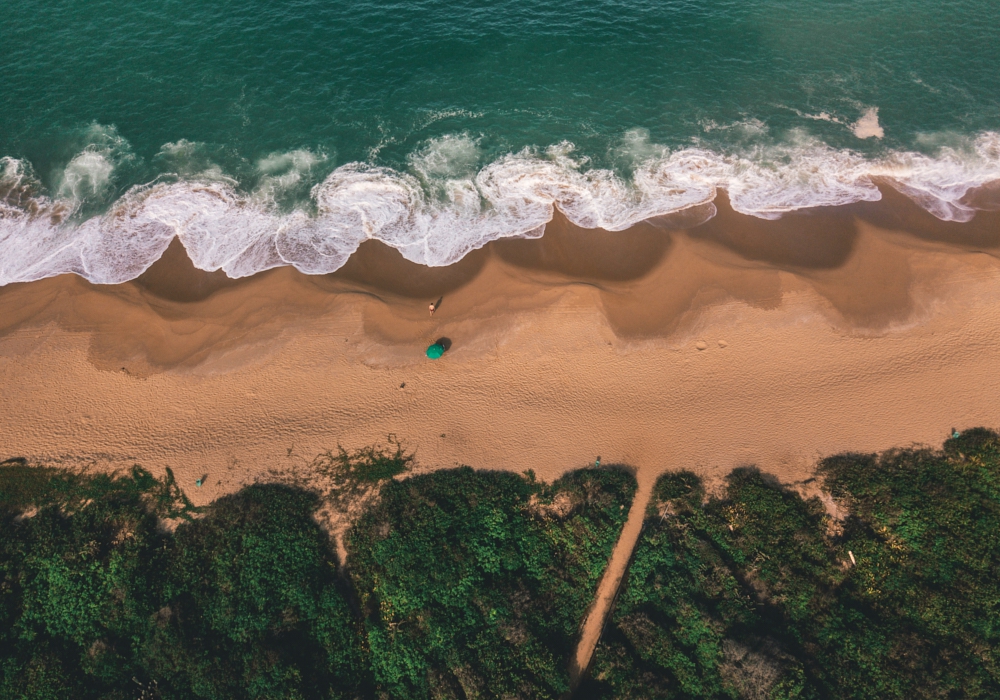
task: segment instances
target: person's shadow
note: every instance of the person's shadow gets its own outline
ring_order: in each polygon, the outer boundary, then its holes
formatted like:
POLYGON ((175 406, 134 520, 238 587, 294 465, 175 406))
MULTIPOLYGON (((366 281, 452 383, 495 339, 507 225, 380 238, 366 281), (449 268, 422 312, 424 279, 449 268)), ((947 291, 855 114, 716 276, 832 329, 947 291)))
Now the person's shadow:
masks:
POLYGON ((452 346, 452 342, 450 338, 445 337, 441 337, 435 341, 435 344, 439 345, 443 347, 446 353, 452 346))

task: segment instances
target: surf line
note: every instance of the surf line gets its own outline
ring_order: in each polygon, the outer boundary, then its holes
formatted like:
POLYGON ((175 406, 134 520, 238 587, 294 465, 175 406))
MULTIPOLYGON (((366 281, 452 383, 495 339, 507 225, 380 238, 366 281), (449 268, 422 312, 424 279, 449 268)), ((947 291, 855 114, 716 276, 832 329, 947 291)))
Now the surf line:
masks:
POLYGON ((565 697, 571 697, 588 670, 595 650, 604 629, 607 618, 611 613, 621 585, 641 533, 647 507, 656 481, 654 477, 639 481, 638 488, 625 523, 598 586, 595 598, 583 623, 581 636, 575 653, 570 663, 570 691, 565 697))

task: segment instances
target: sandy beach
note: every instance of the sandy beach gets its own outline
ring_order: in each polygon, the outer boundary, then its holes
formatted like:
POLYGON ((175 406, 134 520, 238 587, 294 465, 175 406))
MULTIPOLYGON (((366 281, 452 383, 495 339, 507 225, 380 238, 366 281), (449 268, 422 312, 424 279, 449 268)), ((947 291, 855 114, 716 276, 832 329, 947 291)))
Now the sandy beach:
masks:
POLYGON ((808 480, 818 459, 844 450, 871 451, 918 442, 937 447, 952 428, 1000 425, 1000 330, 1000 217, 987 211, 968 224, 941 223, 888 190, 883 202, 762 220, 734 214, 722 199, 717 217, 694 227, 706 212, 691 211, 670 221, 651 222, 620 233, 576 229, 557 217, 542 239, 496 241, 449 268, 420 268, 377 242, 368 243, 334 275, 308 277, 286 267, 239 280, 194 269, 176 240, 165 257, 134 283, 102 287, 68 276, 0 288, 0 456, 116 468, 138 463, 157 473, 170 466, 193 499, 200 504, 267 474, 306 464, 324 449, 369 445, 395 434, 416 456, 419 470, 467 464, 488 469, 532 470, 545 479, 595 462, 628 464, 645 484, 665 470, 691 469, 713 480, 739 465, 752 463, 790 483, 808 480), (439 362, 424 358, 425 347, 442 336, 453 346, 439 362), (444 302, 431 318, 426 305, 441 296, 444 302), (207 473, 203 489, 193 483, 207 473))

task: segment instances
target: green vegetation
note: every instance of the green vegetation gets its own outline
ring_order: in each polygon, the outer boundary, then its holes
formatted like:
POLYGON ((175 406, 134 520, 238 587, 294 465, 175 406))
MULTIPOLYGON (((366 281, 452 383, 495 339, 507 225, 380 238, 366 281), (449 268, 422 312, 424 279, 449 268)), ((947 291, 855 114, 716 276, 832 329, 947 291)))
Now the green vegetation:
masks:
MULTIPOLYGON (((167 698, 557 698, 569 691, 568 665, 582 622, 634 496, 636 481, 627 471, 587 468, 547 485, 525 475, 458 468, 405 478, 412 459, 391 439, 388 447, 324 454, 311 464, 322 489, 258 484, 199 509, 186 500, 169 471, 162 480, 137 467, 122 475, 86 475, 9 460, 0 469, 0 698, 167 698), (367 504, 344 538, 350 556, 344 567, 319 521, 330 508, 346 511, 367 504)), ((627 577, 578 698, 1000 698, 1000 436, 980 428, 947 441, 942 450, 913 449, 832 457, 820 464, 818 478, 842 517, 832 518, 820 498, 806 499, 751 467, 733 471, 720 492, 709 497, 697 476, 685 471, 660 478, 627 577)))
POLYGON ((314 495, 282 486, 250 486, 235 495, 215 501, 204 519, 178 528, 166 566, 161 605, 154 614, 150 642, 144 650, 150 677, 157 679, 162 693, 172 697, 249 698, 348 698, 357 696, 367 683, 359 626, 350 608, 346 586, 338 579, 336 556, 327 537, 311 517, 319 502, 314 495))
POLYGON ((144 509, 159 517, 188 519, 195 509, 177 485, 171 470, 167 467, 165 479, 159 481, 141 467, 134 467, 128 477, 104 474, 82 474, 63 469, 29 465, 22 457, 0 462, 0 516, 15 516, 30 509, 57 508, 67 515, 94 501, 105 501, 116 503, 126 501, 140 503, 144 509))
POLYGON ((365 497, 384 484, 384 495, 348 536, 352 568, 345 572, 316 518, 328 494, 280 485, 254 485, 197 510, 183 496, 169 473, 160 481, 138 467, 126 475, 87 475, 11 461, 0 465, 0 698, 331 698, 448 697, 448 690, 478 684, 484 697, 498 697, 508 686, 521 696, 553 696, 567 688, 567 661, 580 623, 624 518, 636 486, 630 474, 612 470, 578 472, 548 486, 526 476, 458 469, 393 482, 411 461, 394 442, 389 448, 330 455, 328 480, 365 497), (466 646, 449 650, 452 639, 466 646))
POLYGON ((706 500, 700 481, 691 473, 665 475, 658 483, 651 512, 635 553, 627 582, 596 653, 584 697, 649 698, 807 698, 1000 697, 1000 437, 979 428, 945 443, 943 451, 919 449, 890 451, 880 456, 849 454, 827 459, 819 467, 827 488, 850 515, 841 523, 830 519, 819 499, 805 500, 753 469, 738 469, 729 476, 724 493, 706 500))
POLYGON ((88 476, 16 463, 0 466, 0 499, 5 537, 0 542, 0 697, 19 698, 294 698, 354 697, 367 688, 360 629, 336 572, 337 562, 328 539, 311 517, 318 503, 314 495, 280 486, 253 486, 209 506, 201 519, 191 519, 194 509, 184 500, 169 474, 162 482, 137 467, 127 476, 88 476), (171 536, 160 517, 186 517, 171 536))
POLYGON ((154 573, 164 555, 163 538, 158 529, 158 515, 185 514, 189 509, 170 478, 161 483, 139 468, 126 477, 99 476, 88 478, 54 469, 37 469, 17 461, 0 465, 0 520, 4 537, 0 538, 0 698, 99 697, 109 689, 132 683, 132 677, 145 675, 135 660, 143 643, 141 631, 145 617, 155 604, 157 582, 154 573), (17 513, 30 508, 31 517, 17 518, 17 513))
POLYGON ((394 698, 557 697, 569 689, 568 664, 584 616, 624 521, 637 484, 631 474, 616 470, 581 470, 548 486, 505 472, 476 472, 465 468, 434 473, 388 484, 378 504, 361 518, 347 539, 352 576, 366 614, 373 670, 377 683, 394 698))
POLYGON ((393 435, 388 435, 388 445, 369 446, 350 452, 339 445, 336 452, 330 451, 322 453, 309 463, 303 483, 321 491, 322 497, 338 511, 356 513, 369 506, 380 491, 383 484, 410 471, 414 458, 393 435))

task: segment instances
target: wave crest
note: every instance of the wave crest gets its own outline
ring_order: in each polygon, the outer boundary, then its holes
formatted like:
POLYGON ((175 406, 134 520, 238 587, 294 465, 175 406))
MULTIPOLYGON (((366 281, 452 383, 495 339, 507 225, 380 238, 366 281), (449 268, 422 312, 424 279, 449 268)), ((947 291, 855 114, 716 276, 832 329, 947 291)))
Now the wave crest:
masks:
POLYGON ((850 151, 834 149, 803 132, 792 132, 787 140, 729 155, 702 148, 671 150, 651 143, 641 129, 626 133, 621 153, 632 159, 630 179, 607 169, 591 168, 569 143, 508 154, 478 169, 478 141, 464 134, 432 140, 410 158, 410 173, 356 162, 340 166, 311 188, 308 209, 282 210, 282 201, 308 184, 327 156, 304 150, 273 154, 257 162, 260 178, 256 191, 243 192, 188 141, 166 144, 157 158, 179 165, 177 179, 133 187, 102 215, 76 220, 83 202, 107 195, 116 168, 132 156, 114 130, 105 130, 67 164, 53 196, 46 196, 27 162, 7 157, 0 159, 0 285, 74 272, 95 283, 120 283, 136 277, 158 259, 176 235, 196 267, 241 277, 288 264, 307 274, 326 274, 341 267, 365 239, 377 239, 399 250, 406 259, 429 266, 449 265, 490 241, 507 237, 538 238, 557 207, 576 226, 621 231, 643 221, 712 202, 720 188, 727 191, 735 211, 769 220, 798 209, 879 200, 878 182, 889 183, 939 219, 968 222, 977 210, 967 201, 970 190, 1000 179, 1000 134, 987 132, 970 141, 938 144, 936 156, 898 151, 875 161, 850 151))

